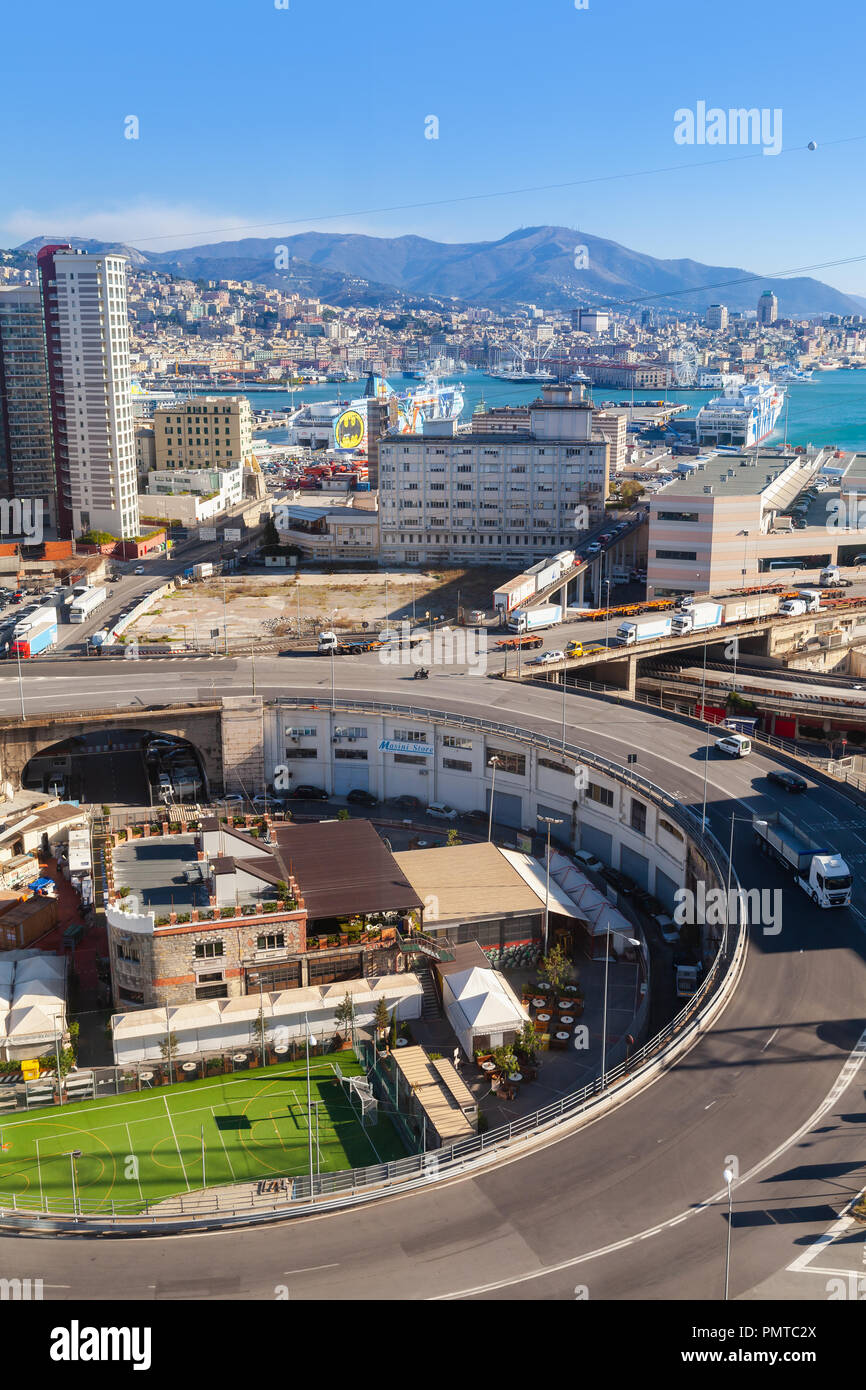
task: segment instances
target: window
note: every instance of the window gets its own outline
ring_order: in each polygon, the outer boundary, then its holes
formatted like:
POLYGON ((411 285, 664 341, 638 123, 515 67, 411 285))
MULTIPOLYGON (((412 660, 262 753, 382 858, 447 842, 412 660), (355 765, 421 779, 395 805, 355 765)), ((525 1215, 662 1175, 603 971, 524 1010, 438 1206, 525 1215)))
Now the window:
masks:
POLYGON ((680 842, 684 841, 684 836, 680 830, 665 818, 660 817, 658 822, 659 829, 664 831, 680 842))
POLYGON ((285 934, 282 932, 257 936, 257 950, 271 950, 284 948, 285 944, 285 934))
POLYGON ((631 828, 635 830, 642 835, 646 835, 647 808, 645 804, 632 797, 631 806, 631 828))
POLYGON ((444 769, 453 770, 464 772, 472 772, 472 762, 454 758, 444 757, 442 761, 442 765, 444 769))
POLYGON ((668 550, 657 549, 655 553, 657 559, 670 560, 690 561, 692 562, 696 561, 696 552, 690 551, 668 550))
POLYGON ((318 751, 316 747, 305 748, 295 747, 287 747, 285 750, 285 759, 290 760, 315 759, 318 755, 318 751))
POLYGON ((454 735, 445 735, 442 740, 443 747, 465 750, 471 750, 473 746, 473 742, 470 738, 454 735))
POLYGON ((228 998, 228 988, 226 982, 196 986, 195 995, 196 1000, 212 999, 217 998, 228 998))
POLYGON ((208 941, 195 944, 195 958, 200 959, 207 958, 222 957, 224 953, 224 943, 220 940, 218 941, 208 941))
POLYGON ((496 757, 498 761, 497 772, 504 772, 519 776, 525 776, 526 759, 525 755, 507 750, 494 748, 488 745, 486 751, 486 760, 488 765, 492 757, 496 757))
POLYGON ((699 519, 698 513, 690 512, 671 511, 667 510, 663 511, 659 510, 656 515, 659 521, 667 521, 697 523, 699 519))
POLYGON ((393 740, 396 742, 409 742, 413 743, 426 742, 426 731, 422 731, 405 729, 394 729, 393 734, 393 740))
POLYGON ((573 769, 552 759, 544 757, 538 757, 538 767, 569 775, 572 775, 573 769))
POLYGON ((317 731, 312 727, 287 727, 284 734, 288 737, 299 737, 314 736, 317 731))
POLYGON ((593 783, 589 783, 586 794, 587 799, 598 802, 601 805, 612 807, 614 803, 614 794, 612 790, 593 783))
POLYGON ((334 730, 334 737, 363 738, 367 737, 368 731, 366 726, 349 726, 345 727, 337 726, 334 730))
POLYGON ((335 760, 368 760, 368 754, 366 750, 337 748, 335 751, 335 760))
POLYGON ((395 764, 421 765, 425 765, 427 761, 426 757, 422 755, 413 755, 398 753, 393 755, 395 764))

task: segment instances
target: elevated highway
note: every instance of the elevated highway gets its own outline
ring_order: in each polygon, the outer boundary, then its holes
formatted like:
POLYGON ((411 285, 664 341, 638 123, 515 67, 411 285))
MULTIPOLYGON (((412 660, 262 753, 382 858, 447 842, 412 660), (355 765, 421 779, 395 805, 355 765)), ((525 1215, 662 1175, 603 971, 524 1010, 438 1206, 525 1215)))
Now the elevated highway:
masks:
MULTIPOLYGON (((588 1129, 478 1177, 337 1216, 280 1227, 152 1242, 102 1241, 89 1256, 80 1244, 2 1238, 0 1258, 21 1277, 44 1277, 47 1297, 116 1299, 273 1298, 276 1286, 287 1286, 292 1300, 471 1298, 571 1300, 578 1285, 593 1299, 718 1299, 722 1292, 727 1211, 721 1169, 736 1159, 731 1297, 826 1299, 826 1275, 802 1261, 865 1181, 861 1120, 864 1052, 852 1056, 866 1027, 866 878, 856 866, 866 860, 866 820, 860 803, 821 779, 810 779, 809 811, 855 868, 854 906, 850 912, 821 912, 754 850, 746 823, 734 821, 734 861, 744 887, 780 889, 785 912, 778 936, 753 926, 745 974, 731 1003, 686 1059, 643 1093, 588 1129)), ((132 686, 128 662, 57 668, 26 683, 25 698, 44 714, 119 706, 148 718, 159 703, 249 695, 252 668, 237 661, 141 663, 132 686)), ((566 692, 568 736, 625 765, 636 750, 641 771, 688 806, 700 809, 704 786, 703 735, 687 721, 566 692)), ((337 700, 385 699, 497 718, 555 736, 560 726, 561 694, 555 691, 487 680, 470 671, 434 672, 428 685, 407 687, 403 671, 364 658, 338 670, 337 700)), ((773 759, 761 753, 707 768, 707 808, 710 827, 726 845, 732 818, 790 805, 766 780, 773 759)), ((330 664, 311 659, 257 661, 257 691, 265 699, 288 693, 325 705, 330 698, 330 664)), ((18 694, 15 680, 0 678, 0 714, 15 716, 18 694)), ((849 1242, 840 1259, 859 1269, 860 1249, 849 1242)), ((822 1251, 822 1272, 833 1254, 832 1245, 822 1251)))

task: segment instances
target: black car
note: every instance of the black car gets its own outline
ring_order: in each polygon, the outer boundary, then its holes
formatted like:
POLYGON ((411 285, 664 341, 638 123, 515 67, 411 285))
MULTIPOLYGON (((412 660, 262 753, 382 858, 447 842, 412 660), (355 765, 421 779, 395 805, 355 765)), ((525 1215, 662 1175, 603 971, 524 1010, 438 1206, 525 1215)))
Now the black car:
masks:
POLYGON ((417 797, 406 794, 392 799, 391 804, 401 809, 408 810, 416 810, 421 808, 421 802, 417 797))
POLYGON ((462 813, 463 818, 471 823, 488 824, 490 812, 478 809, 462 813))
POLYGON ((378 799, 366 789, 351 789, 346 796, 346 800, 348 803, 361 805, 369 807, 374 806, 378 804, 378 799))
POLYGON ((315 801, 324 801, 328 800, 328 793, 323 789, 318 787, 307 785, 299 785, 294 788, 292 792, 293 799, 303 799, 315 801))
POLYGON ((772 770, 767 775, 767 781, 779 786, 792 793, 801 793, 807 791, 809 785, 801 776, 789 771, 778 771, 772 770))

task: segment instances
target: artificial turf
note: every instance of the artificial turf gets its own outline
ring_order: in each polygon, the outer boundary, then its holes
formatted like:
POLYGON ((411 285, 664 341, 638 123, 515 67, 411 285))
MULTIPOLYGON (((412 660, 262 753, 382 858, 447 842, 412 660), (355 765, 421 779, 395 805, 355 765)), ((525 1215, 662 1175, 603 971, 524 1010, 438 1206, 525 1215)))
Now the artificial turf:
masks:
MULTIPOLYGON (((309 1173, 306 1062, 302 1061, 38 1111, 0 1119, 0 1206, 11 1207, 13 1194, 23 1207, 59 1211, 72 1211, 72 1150, 82 1154, 74 1162, 78 1209, 84 1212, 133 1212, 174 1195, 221 1185, 309 1173), (204 1142, 204 1181, 202 1169, 202 1130, 204 1142)), ((318 1101, 318 1146, 313 1118, 313 1167, 321 1172, 368 1166, 404 1157, 407 1151, 388 1117, 380 1111, 362 1127, 356 1102, 352 1103, 328 1059, 318 1057, 310 1061, 312 1102, 318 1101)), ((345 1050, 335 1057, 344 1076, 363 1074, 355 1055, 345 1050)))

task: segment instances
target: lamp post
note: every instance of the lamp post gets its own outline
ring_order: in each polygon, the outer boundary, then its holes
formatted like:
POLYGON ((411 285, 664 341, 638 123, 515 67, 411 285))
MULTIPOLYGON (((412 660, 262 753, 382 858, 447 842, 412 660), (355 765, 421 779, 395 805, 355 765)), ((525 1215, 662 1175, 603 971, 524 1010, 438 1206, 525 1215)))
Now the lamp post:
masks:
POLYGON ((261 971, 250 976, 250 980, 254 983, 257 981, 259 985, 260 1001, 260 1033, 261 1055, 261 1061, 263 1068, 266 1064, 265 1051, 265 1033, 263 1013, 263 983, 261 971))
POLYGON ((728 1221, 726 1243, 724 1300, 729 1301, 729 1285, 732 1217, 732 1185, 734 1174, 730 1167, 725 1167, 723 1174, 727 1189, 728 1201, 728 1221))
POLYGON ((550 860, 550 841, 552 824, 563 824, 563 818, 550 817, 537 814, 537 820, 547 825, 547 849, 546 872, 546 888, 543 935, 543 956, 547 956, 548 942, 549 902, 550 860))
MULTIPOLYGON (((605 970, 604 983, 603 1014, 601 1085, 603 1091, 605 1086, 606 1061, 607 1023, 608 988, 610 946, 610 935, 609 925, 606 925, 606 932, 605 970)), ((637 939, 625 937, 626 943, 639 948, 641 943, 637 939)))
POLYGON ((487 765, 493 768, 492 782, 489 813, 488 824, 488 842, 492 841, 492 828, 495 798, 495 782, 496 770, 500 760, 495 754, 492 756, 487 765))
POLYGON ((20 643, 17 652, 17 665, 19 692, 21 715, 22 719, 26 718, 25 711, 23 684, 21 662, 20 643))
POLYGON ((709 752, 709 722, 707 718, 705 703, 707 647, 708 643, 705 639, 704 646, 701 703, 702 717, 705 724, 705 748, 701 828, 703 833, 706 826, 706 812, 709 752))
POLYGON ((61 1070, 58 1032, 57 1030, 57 1021, 55 1016, 54 1023, 54 1030, 55 1052, 57 1075, 58 1092, 61 1107, 63 1104, 63 1086, 61 1070))
POLYGON ((605 646, 609 647, 609 633, 610 611, 610 579, 608 578, 603 582, 607 590, 606 601, 605 636, 605 646))

